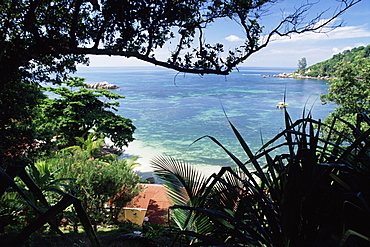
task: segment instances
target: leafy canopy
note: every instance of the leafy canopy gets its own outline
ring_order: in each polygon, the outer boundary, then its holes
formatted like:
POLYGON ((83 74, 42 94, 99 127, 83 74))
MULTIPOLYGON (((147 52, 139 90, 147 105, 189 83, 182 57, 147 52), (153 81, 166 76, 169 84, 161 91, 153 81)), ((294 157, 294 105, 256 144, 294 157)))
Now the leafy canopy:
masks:
MULTIPOLYGON (((370 114, 370 90, 369 86, 370 82, 370 57, 366 58, 362 58, 360 57, 351 62, 344 60, 338 63, 336 67, 336 76, 330 80, 330 86, 327 94, 321 96, 321 98, 324 103, 331 102, 336 104, 335 111, 329 116, 325 120, 326 123, 330 123, 335 118, 340 118, 355 126, 357 124, 356 115, 360 113, 370 114)), ((348 125, 344 124, 341 122, 336 122, 336 127, 342 132, 348 135, 352 132, 348 125)), ((368 126, 364 125, 362 128, 366 129, 368 126)), ((357 128, 361 128, 359 125, 357 128)))
POLYGON ((350 50, 346 50, 340 53, 336 54, 331 58, 322 62, 318 63, 308 67, 305 74, 311 76, 331 76, 329 77, 337 76, 337 70, 343 66, 342 62, 351 63, 356 64, 358 59, 359 61, 361 58, 370 59, 370 45, 362 46, 354 48, 350 50))
MULTIPOLYGON (((2 51, 7 59, 16 61, 14 69, 26 65, 37 70, 40 78, 44 77, 44 69, 60 72, 73 66, 73 60, 82 59, 78 55, 94 54, 116 55, 128 57, 134 57, 144 61, 185 72, 227 74, 236 66, 247 59, 251 55, 263 48, 277 36, 288 36, 292 34, 313 31, 322 31, 322 27, 328 27, 341 13, 361 0, 340 0, 337 6, 333 6, 334 12, 330 14, 326 11, 322 11, 309 20, 308 14, 317 3, 304 3, 296 8, 291 12, 282 12, 282 17, 271 30, 267 30, 261 23, 261 19, 280 1, 270 0, 213 1, 204 0, 182 1, 153 0, 145 1, 86 0, 76 1, 67 0, 63 1, 14 1, 6 0, 1 6, 0 22, 3 46, 7 48, 2 51), (245 34, 245 43, 233 49, 225 51, 223 44, 212 44, 206 43, 206 28, 219 19, 226 19, 235 20, 245 34), (162 48, 167 43, 172 43, 174 48, 170 52, 166 58, 160 60, 156 59, 155 51, 162 48)), ((342 24, 332 24, 331 28, 342 24)))
MULTIPOLYGON (((119 105, 119 102, 111 102, 108 100, 116 100, 124 97, 104 89, 92 90, 84 88, 80 88, 76 90, 65 87, 44 87, 46 91, 54 93, 57 97, 44 99, 41 104, 39 114, 35 120, 38 124, 37 130, 43 137, 44 135, 49 143, 52 138, 56 138, 58 146, 70 146, 76 144, 76 137, 86 138, 89 131, 93 129, 98 132, 101 132, 105 137, 109 137, 117 147, 123 147, 133 140, 133 133, 135 129, 132 121, 114 113, 119 105)), ((66 82, 69 87, 76 86, 80 86, 82 82, 81 78, 71 78, 66 82)))
POLYGON ((307 63, 307 61, 305 57, 304 57, 298 61, 298 70, 300 71, 306 69, 307 63))

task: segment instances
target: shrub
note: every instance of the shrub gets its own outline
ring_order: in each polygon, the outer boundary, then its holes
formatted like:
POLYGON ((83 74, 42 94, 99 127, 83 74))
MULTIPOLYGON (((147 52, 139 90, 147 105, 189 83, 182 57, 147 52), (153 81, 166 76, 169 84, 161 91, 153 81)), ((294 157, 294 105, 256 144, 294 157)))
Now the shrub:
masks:
POLYGON ((100 159, 96 159, 87 155, 83 152, 71 153, 67 151, 62 151, 53 158, 46 161, 58 171, 58 178, 68 178, 70 179, 68 192, 80 199, 85 209, 96 222, 105 222, 114 220, 114 214, 108 214, 105 209, 108 200, 120 193, 116 201, 121 200, 122 205, 128 202, 137 195, 140 189, 137 185, 141 178, 133 171, 132 161, 128 160, 104 160, 104 156, 100 159))

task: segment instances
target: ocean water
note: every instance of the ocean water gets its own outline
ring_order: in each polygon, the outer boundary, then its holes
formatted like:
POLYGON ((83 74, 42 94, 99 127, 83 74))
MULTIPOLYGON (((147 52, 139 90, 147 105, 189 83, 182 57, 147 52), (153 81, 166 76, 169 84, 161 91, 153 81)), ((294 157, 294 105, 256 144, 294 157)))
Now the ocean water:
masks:
POLYGON ((151 172, 149 161, 155 156, 166 155, 187 161, 208 174, 215 172, 222 166, 234 166, 233 162, 222 149, 208 138, 204 138, 194 143, 198 138, 208 135, 215 138, 243 161, 247 159, 229 125, 227 119, 231 121, 238 130, 254 152, 265 142, 272 138, 284 128, 284 111, 276 108, 276 104, 282 101, 286 93, 287 110, 293 120, 297 120, 311 109, 314 119, 323 119, 334 109, 334 105, 322 105, 319 99, 320 95, 326 92, 328 88, 327 82, 322 80, 299 80, 287 78, 267 77, 263 76, 278 74, 283 72, 290 73, 295 69, 283 68, 241 68, 227 76, 185 74, 159 67, 149 66, 141 67, 82 67, 78 69, 77 76, 84 77, 87 83, 106 81, 121 87, 112 91, 126 97, 119 100, 118 114, 131 119, 137 128, 134 135, 136 140, 125 149, 123 157, 139 156, 138 162, 142 164, 138 169, 143 172, 151 172))

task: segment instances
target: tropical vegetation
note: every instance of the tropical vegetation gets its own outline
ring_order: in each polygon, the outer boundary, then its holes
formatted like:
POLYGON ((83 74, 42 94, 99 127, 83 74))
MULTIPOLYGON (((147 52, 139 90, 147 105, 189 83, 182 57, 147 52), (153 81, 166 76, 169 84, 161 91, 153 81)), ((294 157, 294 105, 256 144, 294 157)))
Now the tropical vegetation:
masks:
MULTIPOLYGON (((359 58, 352 62, 341 61, 337 66, 337 71, 334 78, 330 79, 329 84, 330 86, 327 94, 322 95, 321 99, 323 103, 335 103, 336 107, 334 112, 324 120, 327 123, 331 123, 336 116, 353 125, 357 125, 355 115, 358 113, 363 113, 370 114, 370 90, 369 86, 370 82, 370 57, 366 58, 359 58)), ((337 121, 336 128, 342 133, 344 133, 349 136, 352 132, 348 125, 337 121)), ((361 127, 366 128, 366 125, 361 127)))
POLYGON ((41 87, 50 96, 42 99, 39 104, 37 114, 34 118, 34 122, 36 126, 37 139, 45 144, 49 144, 50 148, 57 150, 66 147, 75 145, 76 141, 75 137, 86 139, 89 132, 94 131, 101 133, 104 137, 109 138, 115 147, 120 148, 128 145, 128 143, 134 140, 133 135, 135 128, 131 120, 119 115, 115 114, 119 106, 119 102, 112 102, 112 100, 116 100, 124 97, 104 89, 99 89, 93 90, 84 88, 85 84, 83 78, 73 77, 64 82, 68 87, 61 86, 57 87, 41 87))
MULTIPOLYGON (((99 191, 98 181, 116 185, 126 183, 128 187, 117 193, 123 195, 122 204, 135 193, 135 181, 137 177, 132 172, 131 161, 102 160, 94 150, 86 151, 91 143, 99 140, 100 136, 90 137, 89 132, 96 131, 111 138, 114 143, 121 147, 132 141, 133 126, 130 120, 113 114, 116 103, 101 101, 101 97, 118 100, 118 96, 106 91, 90 91, 84 88, 74 89, 82 83, 79 78, 70 79, 70 73, 76 72, 76 64, 89 64, 86 55, 113 55, 136 58, 154 64, 184 72, 202 74, 209 73, 226 75, 230 73, 236 66, 269 44, 276 36, 289 36, 295 33, 318 31, 332 23, 346 10, 362 0, 341 0, 336 10, 328 16, 326 10, 311 19, 305 19, 315 3, 304 3, 292 12, 285 12, 274 28, 268 32, 260 22, 261 18, 277 1, 208 1, 204 0, 188 1, 85 1, 57 0, 46 1, 4 0, 0 4, 0 167, 1 222, 5 223, 2 244, 22 246, 34 232, 39 231, 47 224, 51 230, 63 236, 59 228, 59 215, 71 211, 75 222, 79 221, 84 228, 93 246, 100 246, 90 220, 100 221, 102 202, 109 196, 107 191, 99 191), (245 43, 234 49, 225 49, 223 44, 209 44, 204 42, 207 27, 219 19, 236 20, 245 35, 245 43), (54 98, 45 98, 42 87, 46 82, 58 86, 66 82, 69 87, 50 87, 45 89, 58 95, 54 98), (174 47, 165 59, 158 58, 155 53, 170 42, 174 47), (9 228, 14 222, 18 222, 13 229, 9 228), (123 178, 116 176, 120 173, 124 174, 123 178), (62 154, 67 157, 62 163, 62 154), (87 172, 82 176, 82 170, 87 172)), ((332 27, 341 26, 333 23, 332 27)))
POLYGON ((117 223, 119 209, 123 207, 137 195, 140 190, 138 184, 141 180, 133 169, 140 164, 135 162, 137 158, 125 159, 117 160, 118 156, 114 154, 101 154, 101 148, 104 144, 104 138, 96 138, 96 133, 90 133, 87 140, 80 138, 75 138, 81 141, 80 146, 71 146, 62 150, 53 156, 46 159, 38 161, 35 166, 43 165, 47 169, 51 169, 47 172, 54 174, 54 179, 62 179, 68 178, 68 189, 63 192, 73 195, 81 200, 82 205, 89 214, 93 220, 95 224, 99 223, 103 224, 112 223, 117 223), (107 203, 111 200, 115 207, 108 207, 107 203))
POLYGON ((305 67, 301 74, 316 77, 326 77, 324 76, 332 77, 336 77, 343 63, 347 63, 355 65, 358 61, 363 60, 370 61, 370 45, 362 46, 356 47, 350 50, 346 50, 337 54, 333 55, 333 57, 329 59, 322 62, 317 63, 306 68, 305 67))
POLYGON ((286 112, 286 129, 262 146, 255 154, 230 121, 229 123, 246 155, 245 160, 234 155, 213 137, 205 136, 201 138, 209 138, 229 155, 232 162, 229 167, 224 167, 218 172, 209 177, 204 176, 187 163, 170 157, 158 157, 152 160, 156 175, 164 180, 174 204, 170 211, 173 221, 178 227, 178 236, 177 241, 181 240, 192 246, 369 246, 370 196, 367 189, 370 185, 370 120, 365 114, 358 114, 358 126, 349 125, 353 133, 351 137, 345 135, 333 142, 330 136, 322 134, 339 132, 333 125, 327 125, 308 116, 293 122, 286 112), (363 123, 367 128, 361 129, 363 123))
POLYGON ((70 225, 72 230, 76 233, 81 225, 80 212, 69 204, 59 204, 64 201, 66 196, 71 196, 78 199, 81 207, 86 213, 87 224, 93 223, 95 230, 98 225, 118 224, 119 210, 135 197, 141 189, 137 186, 141 179, 133 169, 139 164, 135 162, 137 158, 117 160, 118 156, 114 154, 101 154, 101 148, 104 144, 104 139, 93 132, 88 135, 88 139, 76 138, 80 143, 61 150, 52 156, 47 156, 40 159, 32 166, 28 166, 25 170, 29 180, 16 179, 14 187, 4 194, 1 209, 2 224, 1 232, 11 234, 18 234, 24 225, 29 222, 37 221, 37 215, 32 213, 34 209, 27 204, 27 199, 43 211, 57 207, 64 207, 63 211, 57 213, 54 218, 52 227, 46 227, 41 231, 55 231, 55 227, 63 225, 70 225), (34 184, 38 189, 39 193, 42 193, 42 201, 33 190, 34 184), (25 198, 17 193, 17 189, 23 191, 25 198), (111 205, 106 204, 111 200, 111 205))

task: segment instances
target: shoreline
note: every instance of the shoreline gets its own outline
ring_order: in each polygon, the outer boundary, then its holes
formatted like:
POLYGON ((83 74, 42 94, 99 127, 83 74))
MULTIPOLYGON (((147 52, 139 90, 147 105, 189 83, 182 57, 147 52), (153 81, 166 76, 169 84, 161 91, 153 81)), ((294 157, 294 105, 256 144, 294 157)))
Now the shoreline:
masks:
MULTIPOLYGON (((108 139, 110 138, 105 138, 105 142, 107 147, 111 150, 115 150, 116 154, 120 153, 118 159, 129 159, 135 157, 137 157, 136 163, 141 164, 135 167, 134 166, 134 171, 140 176, 141 176, 143 181, 147 179, 155 178, 155 184, 160 183, 157 178, 154 177, 153 173, 153 169, 150 163, 151 160, 156 157, 161 155, 166 156, 167 150, 161 148, 157 148, 149 146, 144 142, 139 140, 135 140, 129 143, 128 147, 122 149, 117 149, 112 146, 114 144, 108 139)), ((206 164, 195 164, 189 162, 190 165, 205 176, 210 176, 214 173, 218 173, 221 168, 221 166, 206 164)), ((187 162, 186 160, 183 161, 187 162)))
POLYGON ((316 77, 305 75, 296 74, 292 73, 280 73, 282 74, 268 75, 263 76, 264 78, 273 77, 287 78, 298 79, 307 79, 324 80, 329 80, 332 78, 329 76, 320 76, 316 77))
MULTIPOLYGON (((144 141, 134 140, 133 142, 129 143, 129 147, 125 148, 119 158, 124 159, 128 159, 134 157, 138 157, 137 162, 141 164, 133 169, 145 180, 147 177, 153 177, 153 168, 150 163, 151 160, 156 157, 161 155, 166 156, 167 150, 159 148, 158 149, 147 145, 144 141)), ((205 176, 210 176, 214 173, 218 173, 221 168, 221 166, 205 164, 195 164, 189 162, 190 165, 205 176)), ((154 183, 158 183, 157 178, 155 178, 156 182, 154 183)), ((187 162, 186 160, 183 161, 187 162)))
POLYGON ((139 157, 136 161, 136 162, 141 164, 133 169, 144 173, 150 172, 154 172, 150 164, 150 160, 154 157, 160 155, 164 152, 164 150, 160 150, 150 147, 146 146, 144 142, 136 140, 133 140, 135 141, 129 143, 128 147, 126 147, 123 151, 122 149, 122 154, 118 157, 122 159, 127 159, 135 157, 139 157))

